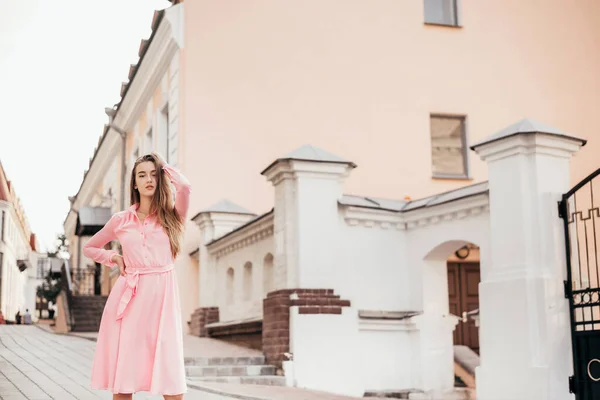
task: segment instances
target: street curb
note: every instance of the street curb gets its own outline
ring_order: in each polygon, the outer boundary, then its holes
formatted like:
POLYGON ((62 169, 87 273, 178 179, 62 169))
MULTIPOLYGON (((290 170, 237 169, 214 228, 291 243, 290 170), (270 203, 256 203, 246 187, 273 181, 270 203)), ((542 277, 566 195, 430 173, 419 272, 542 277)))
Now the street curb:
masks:
POLYGON ((188 380, 187 384, 190 388, 201 391, 205 392, 229 397, 234 399, 247 400, 272 400, 264 397, 257 397, 245 395, 236 394, 224 392, 225 391, 205 387, 196 383, 191 383, 188 380))

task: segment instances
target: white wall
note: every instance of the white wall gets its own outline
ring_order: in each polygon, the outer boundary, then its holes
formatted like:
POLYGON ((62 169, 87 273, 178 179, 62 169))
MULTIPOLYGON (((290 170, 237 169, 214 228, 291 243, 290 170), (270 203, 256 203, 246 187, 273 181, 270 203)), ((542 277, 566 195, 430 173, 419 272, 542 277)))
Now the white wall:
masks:
MULTIPOLYGON (((26 237, 18 225, 17 218, 12 205, 4 202, 0 202, 0 210, 5 210, 4 233, 5 242, 0 242, 0 251, 3 255, 2 267, 0 270, 1 277, 0 290, 0 296, 1 310, 6 319, 14 320, 14 317, 17 311, 25 312, 26 304, 26 288, 28 277, 28 271, 21 272, 17 265, 17 259, 30 259, 30 248, 26 237)), ((32 268, 37 267, 32 264, 32 268)))
POLYGON ((340 215, 339 231, 340 243, 337 252, 336 262, 331 265, 333 280, 326 288, 332 288, 344 299, 350 300, 353 306, 360 310, 410 311, 409 288, 411 284, 406 265, 406 247, 405 242, 406 232, 392 228, 383 228, 377 225, 363 224, 356 226, 350 226, 342 220, 340 215))
MULTIPOLYGON (((265 296, 263 285, 263 268, 265 256, 269 254, 274 254, 274 240, 272 235, 234 251, 214 260, 211 267, 215 269, 216 273, 210 275, 217 278, 213 285, 213 295, 219 307, 220 321, 226 321, 250 318, 262 317, 262 301, 265 296), (252 288, 251 299, 247 300, 244 297, 244 265, 248 262, 252 263, 252 288), (230 267, 234 269, 233 304, 228 304, 227 277, 227 272, 230 267)), ((283 287, 281 282, 275 282, 276 288, 283 287)))
POLYGON ((360 377, 364 390, 372 390, 386 388, 410 388, 417 387, 417 380, 414 374, 417 354, 415 350, 418 338, 413 324, 408 321, 363 321, 359 322, 358 354, 360 362, 360 377))
POLYGON ((308 388, 349 395, 362 396, 364 391, 362 375, 363 368, 367 367, 361 359, 357 345, 359 344, 357 311, 352 308, 344 307, 341 315, 313 314, 298 315, 298 307, 290 307, 290 351, 294 356, 294 376, 298 387, 308 388))

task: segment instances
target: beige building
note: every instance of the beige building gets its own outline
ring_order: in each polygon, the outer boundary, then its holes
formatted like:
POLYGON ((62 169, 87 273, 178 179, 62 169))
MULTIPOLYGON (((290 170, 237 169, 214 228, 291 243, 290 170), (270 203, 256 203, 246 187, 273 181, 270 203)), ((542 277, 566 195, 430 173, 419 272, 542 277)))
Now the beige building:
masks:
POLYGON ((14 186, 7 176, 0 163, 0 310, 6 320, 15 321, 15 313, 19 312, 23 315, 27 308, 34 315, 36 302, 36 288, 42 282, 37 273, 37 266, 38 256, 44 256, 37 252, 38 248, 36 237, 32 232, 23 207, 14 186))
MULTIPOLYGON (((107 111, 110 116, 64 225, 70 240, 73 268, 95 274, 96 293, 107 294, 110 286, 107 270, 80 256, 84 242, 113 213, 128 206, 129 171, 136 157, 156 149, 166 155, 169 162, 181 168, 192 184, 190 217, 227 198, 258 215, 273 207, 272 188, 259 173, 273 160, 308 143, 339 155, 359 165, 344 184, 344 193, 394 199, 417 198, 487 180, 487 166, 467 148, 492 132, 527 116, 588 139, 596 137, 600 123, 596 117, 600 104, 600 50, 596 40, 600 35, 600 3, 594 0, 582 0, 573 8, 558 0, 535 1, 503 0, 320 1, 236 0, 206 2, 187 0, 154 14, 151 38, 141 41, 138 64, 130 66, 117 106, 107 111)), ((197 225, 188 221, 183 253, 177 263, 185 321, 199 305, 200 235, 197 225)), ((600 141, 593 140, 573 159, 572 178, 574 183, 595 168, 600 141)))

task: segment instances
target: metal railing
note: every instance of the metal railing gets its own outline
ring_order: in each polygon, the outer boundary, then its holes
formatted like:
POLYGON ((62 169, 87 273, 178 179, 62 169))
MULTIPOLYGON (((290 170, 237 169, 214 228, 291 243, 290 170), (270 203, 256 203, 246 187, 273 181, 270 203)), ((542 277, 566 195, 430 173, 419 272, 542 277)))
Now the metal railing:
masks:
POLYGON ((101 295, 101 269, 97 267, 94 269, 79 269, 72 271, 73 290, 73 294, 79 296, 88 296, 101 295))
POLYGON ((64 260, 61 269, 62 277, 61 281, 62 287, 61 292, 63 300, 63 307, 64 309, 66 322, 70 331, 74 323, 72 314, 71 310, 72 310, 73 301, 72 297, 73 295, 73 291, 72 289, 73 285, 71 277, 71 272, 69 264, 69 260, 64 260))

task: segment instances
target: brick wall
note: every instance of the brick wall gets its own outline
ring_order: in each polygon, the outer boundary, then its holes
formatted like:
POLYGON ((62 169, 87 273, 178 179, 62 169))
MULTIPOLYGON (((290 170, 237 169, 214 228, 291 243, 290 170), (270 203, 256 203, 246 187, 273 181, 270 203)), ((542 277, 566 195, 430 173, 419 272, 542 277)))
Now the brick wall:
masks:
POLYGON ((286 359, 284 353, 289 352, 289 331, 290 307, 298 305, 300 314, 342 314, 342 307, 350 307, 350 300, 341 300, 339 295, 335 295, 333 289, 284 289, 269 293, 263 301, 263 319, 262 348, 268 364, 280 367, 286 359), (290 299, 290 295, 295 293, 299 296, 297 300, 290 299))
POLYGON ((195 310, 191 317, 190 324, 190 333, 193 335, 203 337, 208 337, 208 333, 205 327, 208 324, 220 321, 219 320, 219 311, 218 307, 203 307, 195 310))
POLYGON ((229 323, 217 326, 207 328, 208 336, 217 339, 242 346, 258 350, 262 350, 262 320, 255 320, 233 323, 229 323))

